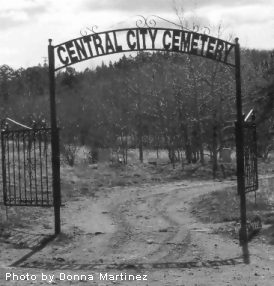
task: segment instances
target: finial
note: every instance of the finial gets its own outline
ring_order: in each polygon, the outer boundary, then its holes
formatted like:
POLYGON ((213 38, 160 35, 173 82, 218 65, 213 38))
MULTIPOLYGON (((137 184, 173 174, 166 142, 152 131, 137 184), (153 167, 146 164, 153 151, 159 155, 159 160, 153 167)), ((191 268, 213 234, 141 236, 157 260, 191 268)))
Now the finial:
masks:
POLYGON ((49 39, 49 45, 53 44, 52 43, 52 39, 49 39))

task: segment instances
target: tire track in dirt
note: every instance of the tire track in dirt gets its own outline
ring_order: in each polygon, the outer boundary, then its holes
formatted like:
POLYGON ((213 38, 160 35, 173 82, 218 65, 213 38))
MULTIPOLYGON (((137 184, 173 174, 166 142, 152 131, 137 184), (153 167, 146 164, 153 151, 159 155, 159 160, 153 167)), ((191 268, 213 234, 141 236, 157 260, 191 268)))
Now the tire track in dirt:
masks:
POLYGON ((201 194, 224 187, 224 185, 213 182, 202 182, 198 184, 189 183, 189 185, 183 184, 167 184, 156 186, 146 186, 142 188, 133 189, 121 198, 119 203, 112 207, 110 212, 113 220, 117 223, 117 231, 112 234, 111 241, 104 254, 112 259, 132 262, 153 262, 157 261, 166 262, 170 261, 195 260, 200 259, 205 253, 204 248, 197 240, 198 235, 192 231, 190 224, 194 221, 190 218, 188 201, 201 194), (178 217, 184 216, 183 220, 178 217), (147 190, 151 194, 146 194, 147 190))
POLYGON ((157 187, 151 187, 149 191, 153 193, 148 194, 143 194, 143 191, 138 191, 134 198, 127 198, 112 208, 111 212, 114 220, 118 225, 118 231, 114 233, 111 239, 112 240, 105 254, 107 255, 111 253, 116 255, 124 253, 124 259, 131 257, 130 262, 149 262, 161 261, 165 262, 170 261, 174 261, 175 255, 177 261, 187 250, 191 239, 190 232, 186 229, 182 230, 181 226, 167 214, 167 204, 170 204, 174 199, 174 195, 178 190, 178 186, 173 186, 168 192, 162 191, 157 187), (141 215, 135 215, 139 213, 141 208, 141 215), (141 227, 136 227, 136 225, 141 224, 141 227), (180 236, 180 241, 175 239, 180 236), (149 227, 152 223, 152 227, 149 231, 149 227), (131 252, 138 253, 135 256, 131 252))
POLYGON ((185 227, 176 222, 173 218, 169 215, 168 210, 169 207, 173 207, 174 201, 174 195, 177 196, 178 188, 177 188, 172 191, 173 196, 166 195, 161 201, 155 201, 155 206, 154 206, 157 210, 159 215, 161 216, 172 225, 175 230, 176 227, 176 230, 166 243, 166 246, 164 243, 159 249, 162 253, 164 248, 169 245, 170 250, 165 250, 166 254, 160 260, 167 261, 177 261, 181 259, 188 249, 191 243, 191 235, 189 230, 185 227))

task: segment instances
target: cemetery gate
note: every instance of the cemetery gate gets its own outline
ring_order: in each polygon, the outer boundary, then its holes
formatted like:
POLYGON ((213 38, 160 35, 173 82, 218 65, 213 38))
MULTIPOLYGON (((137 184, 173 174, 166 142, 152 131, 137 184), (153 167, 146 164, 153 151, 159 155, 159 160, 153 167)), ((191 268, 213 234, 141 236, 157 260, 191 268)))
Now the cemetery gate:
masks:
MULTIPOLYGON (((212 36, 206 33, 207 29, 202 31, 198 29, 191 30, 166 20, 157 16, 144 17, 140 16, 133 27, 99 32, 94 31, 94 27, 85 31, 80 37, 55 45, 49 40, 48 50, 49 64, 49 80, 50 102, 51 126, 50 132, 51 136, 51 153, 52 175, 53 201, 55 217, 55 233, 59 234, 61 229, 60 222, 60 210, 61 202, 60 179, 60 161, 59 138, 56 109, 55 78, 55 73, 59 70, 80 62, 102 56, 120 53, 146 51, 158 51, 176 53, 182 53, 202 57, 219 62, 230 67, 235 71, 236 110, 237 112, 235 129, 236 135, 237 165, 237 187, 240 198, 241 220, 241 224, 240 239, 243 243, 243 249, 247 250, 246 211, 246 196, 244 134, 244 123, 242 109, 241 82, 240 55, 240 45, 237 37, 234 42, 229 42, 212 36), (168 22, 168 27, 157 27, 157 19, 168 22), (170 28, 170 24, 174 24, 174 28, 170 28)), ((30 132, 7 133, 3 133, 2 148, 18 148, 19 144, 13 146, 10 142, 32 136, 36 138, 43 135, 42 130, 34 134, 30 132)), ((6 187, 6 197, 11 201, 18 201, 17 195, 10 195, 11 190, 6 187)), ((34 204, 44 204, 44 196, 34 195, 34 204)), ((7 158, 2 158, 3 163, 7 165, 7 158)), ((28 201, 28 196, 23 196, 23 200, 28 201)), ((10 173, 14 176, 14 172, 11 167, 10 173)), ((39 155, 34 152, 33 157, 39 155)), ((32 203, 33 197, 29 194, 32 203)), ((9 179, 5 181, 9 183, 9 179)))
POLYGON ((51 131, 49 128, 37 129, 20 129, 12 130, 8 129, 1 131, 2 168, 3 196, 4 205, 9 206, 39 206, 44 207, 53 206, 52 191, 52 186, 51 149, 50 145, 51 139, 51 131))
MULTIPOLYGON (((93 28, 86 31, 79 37, 57 45, 52 45, 52 41, 50 38, 48 47, 49 63, 51 117, 52 141, 52 157, 55 168, 53 171, 53 182, 54 196, 57 203, 56 210, 56 215, 60 216, 60 209, 58 206, 60 194, 59 148, 56 116, 55 95, 55 72, 68 66, 90 59, 111 54, 128 52, 149 51, 157 51, 183 53, 207 58, 229 66, 235 70, 236 104, 237 115, 236 120, 236 129, 237 171, 237 187, 240 198, 241 218, 241 224, 240 239, 243 243, 243 251, 247 253, 246 197, 245 190, 244 142, 244 126, 242 110, 241 81, 240 56, 240 46, 237 37, 234 43, 228 42, 218 38, 209 35, 204 31, 202 32, 189 30, 181 26, 174 24, 177 28, 156 27, 156 20, 167 21, 170 27, 171 22, 157 16, 146 17, 141 16, 136 22, 135 27, 100 32, 96 32, 93 28)), ((56 232, 60 231, 60 225, 56 227, 56 232)))

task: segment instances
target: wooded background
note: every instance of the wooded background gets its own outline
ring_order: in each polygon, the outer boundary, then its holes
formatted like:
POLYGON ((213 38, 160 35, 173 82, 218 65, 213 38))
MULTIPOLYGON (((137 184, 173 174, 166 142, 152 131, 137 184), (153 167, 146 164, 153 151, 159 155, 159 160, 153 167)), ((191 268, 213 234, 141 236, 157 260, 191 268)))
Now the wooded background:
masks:
MULTIPOLYGON (((77 146, 86 145, 93 151, 99 148, 119 148, 124 151, 130 148, 139 148, 139 160, 143 161, 143 150, 147 148, 156 150, 167 149, 171 163, 181 159, 179 154, 184 154, 184 160, 188 163, 199 161, 203 164, 205 151, 209 152, 213 162, 217 160, 217 154, 224 147, 234 148, 234 122, 236 118, 235 87, 235 73, 234 68, 209 60, 182 54, 164 53, 149 53, 141 52, 134 56, 124 56, 115 63, 103 64, 95 69, 88 68, 83 71, 76 71, 72 66, 56 73, 56 88, 58 124, 61 130, 61 146, 77 146)), ((0 101, 1 119, 9 117, 24 124, 38 126, 50 126, 48 68, 46 64, 27 68, 13 69, 7 65, 0 65, 0 101)), ((274 70, 273 59, 269 51, 241 49, 243 110, 247 114, 252 107, 255 111, 258 135, 258 155, 266 159, 268 154, 273 148, 273 136, 274 70)))

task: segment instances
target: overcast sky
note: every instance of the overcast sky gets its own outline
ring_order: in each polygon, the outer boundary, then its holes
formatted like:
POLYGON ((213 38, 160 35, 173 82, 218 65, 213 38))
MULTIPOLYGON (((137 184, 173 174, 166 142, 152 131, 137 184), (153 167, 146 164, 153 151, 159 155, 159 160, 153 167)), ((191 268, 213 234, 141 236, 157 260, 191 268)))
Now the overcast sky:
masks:
MULTIPOLYGON (((86 27, 98 26, 98 31, 119 28, 135 27, 136 15, 148 16, 154 14, 172 21, 177 21, 175 7, 183 9, 183 16, 190 26, 193 22, 213 27, 221 23, 224 30, 222 38, 227 39, 229 34, 239 38, 242 46, 260 49, 274 49, 274 0, 196 0, 190 1, 182 0, 148 0, 23 0, 0 0, 0 65, 7 64, 15 68, 33 66, 43 62, 47 54, 47 46, 49 37, 53 39, 53 44, 57 44, 80 36, 80 31, 86 27)), ((98 63, 98 59, 85 62, 85 66, 94 66, 98 63)), ((102 56, 101 60, 108 61, 102 56)))

